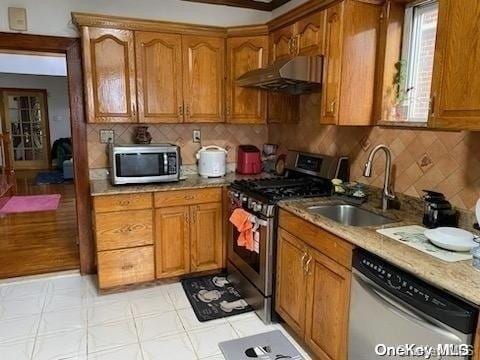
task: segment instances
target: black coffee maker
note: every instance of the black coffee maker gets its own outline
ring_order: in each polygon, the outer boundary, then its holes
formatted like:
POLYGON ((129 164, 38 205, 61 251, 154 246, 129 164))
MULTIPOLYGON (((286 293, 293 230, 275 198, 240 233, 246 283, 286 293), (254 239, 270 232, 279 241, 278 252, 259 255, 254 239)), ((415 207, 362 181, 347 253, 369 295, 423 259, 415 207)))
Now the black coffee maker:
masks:
POLYGON ((454 227, 458 226, 458 212, 453 208, 449 201, 446 200, 444 194, 438 192, 427 190, 422 190, 426 193, 423 197, 425 204, 423 220, 423 224, 428 228, 435 228, 445 226, 454 227))

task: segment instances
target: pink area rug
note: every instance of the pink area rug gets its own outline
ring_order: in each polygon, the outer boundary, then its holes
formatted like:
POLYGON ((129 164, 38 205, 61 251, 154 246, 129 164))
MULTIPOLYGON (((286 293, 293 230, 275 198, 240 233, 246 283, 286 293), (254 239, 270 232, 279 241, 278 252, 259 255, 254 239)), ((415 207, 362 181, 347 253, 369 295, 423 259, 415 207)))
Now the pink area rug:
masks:
POLYGON ((23 196, 14 196, 9 199, 6 203, 0 210, 0 214, 17 213, 31 212, 46 211, 53 211, 58 208, 61 196, 60 194, 53 194, 51 195, 45 195, 23 196))

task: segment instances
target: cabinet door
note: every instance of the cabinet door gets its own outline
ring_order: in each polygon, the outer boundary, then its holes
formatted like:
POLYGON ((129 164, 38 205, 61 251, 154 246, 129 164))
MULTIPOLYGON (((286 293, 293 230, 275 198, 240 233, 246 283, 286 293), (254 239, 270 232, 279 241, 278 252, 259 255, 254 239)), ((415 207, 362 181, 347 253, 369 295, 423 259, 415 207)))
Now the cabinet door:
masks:
POLYGON ((273 62, 282 59, 289 58, 294 56, 293 49, 294 26, 291 25, 286 27, 276 30, 270 35, 271 57, 271 62, 273 62))
POLYGON ((190 122, 224 122, 223 110, 224 98, 224 39, 212 37, 188 36, 183 36, 182 40, 183 46, 184 104, 185 102, 185 121, 190 122))
POLYGON ((182 67, 181 48, 181 35, 156 33, 152 32, 135 32, 136 53, 138 110, 139 122, 152 123, 174 123, 183 121, 182 67))
POLYGON ((348 317, 350 292, 350 271, 324 255, 310 248, 309 253, 310 258, 307 267, 307 294, 305 342, 320 360, 347 360, 347 354, 348 317))
POLYGON ((276 302, 275 306, 276 310, 292 329, 302 338, 304 334, 305 320, 306 277, 304 268, 305 260, 307 256, 305 244, 300 240, 282 229, 280 229, 278 234, 276 286, 276 302))
POLYGON ((304 18, 297 22, 296 51, 298 55, 324 55, 325 51, 325 41, 326 19, 326 11, 322 11, 304 18))
POLYGON ((231 38, 227 40, 227 85, 226 89, 227 99, 227 121, 230 123, 244 123, 249 124, 260 123, 264 123, 266 119, 266 92, 250 88, 236 86, 235 81, 237 78, 249 71, 264 67, 268 64, 268 36, 258 36, 256 37, 249 37, 231 38))
POLYGON ((339 96, 340 90, 341 72, 342 50, 343 36, 342 32, 343 28, 343 23, 344 1, 327 9, 326 44, 324 68, 324 80, 322 114, 321 123, 328 124, 337 124, 338 120, 339 96))
POLYGON ((445 0, 439 2, 439 13, 437 41, 435 56, 432 92, 434 102, 430 120, 430 124, 435 127, 446 128, 456 128, 480 130, 480 76, 478 76, 480 67, 480 42, 472 39, 478 39, 478 31, 480 24, 480 8, 478 0, 445 0))
POLYGON ((300 97, 284 93, 276 92, 269 92, 267 96, 267 117, 268 123, 293 123, 298 122, 299 118, 300 97))
POLYGON ((120 123, 131 123, 137 121, 136 108, 136 86, 134 48, 134 41, 133 32, 125 30, 94 28, 83 27, 82 31, 84 58, 84 71, 86 91, 87 115, 88 122, 107 123, 111 122, 120 123))
POLYGON ((223 263, 222 220, 222 203, 209 203, 207 204, 196 205, 190 207, 191 229, 191 267, 192 271, 201 271, 217 269, 221 268, 223 263))
POLYGON ((189 230, 189 207, 184 206, 178 207, 168 207, 155 210, 155 242, 156 264, 156 278, 163 278, 182 275, 190 272, 190 253, 189 230))

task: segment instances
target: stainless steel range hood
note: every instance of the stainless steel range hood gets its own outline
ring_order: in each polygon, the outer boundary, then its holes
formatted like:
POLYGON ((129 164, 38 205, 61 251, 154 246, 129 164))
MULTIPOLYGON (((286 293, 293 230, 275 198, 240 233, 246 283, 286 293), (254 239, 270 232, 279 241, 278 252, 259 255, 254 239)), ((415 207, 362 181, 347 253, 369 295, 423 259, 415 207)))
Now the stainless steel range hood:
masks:
POLYGON ((295 95, 316 91, 320 91, 321 85, 323 62, 323 56, 298 56, 291 59, 280 60, 267 67, 247 72, 236 80, 236 85, 244 87, 254 87, 272 91, 284 92, 295 95))

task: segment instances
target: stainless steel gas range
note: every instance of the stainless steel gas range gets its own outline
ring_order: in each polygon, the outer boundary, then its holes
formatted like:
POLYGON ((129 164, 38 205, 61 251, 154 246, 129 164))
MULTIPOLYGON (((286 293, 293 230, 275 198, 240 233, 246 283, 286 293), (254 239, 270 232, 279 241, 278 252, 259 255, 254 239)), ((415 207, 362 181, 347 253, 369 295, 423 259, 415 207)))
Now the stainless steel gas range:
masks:
POLYGON ((230 282, 234 283, 246 300, 254 309, 260 318, 266 323, 270 323, 272 319, 274 306, 275 279, 274 272, 275 267, 278 212, 277 204, 280 200, 298 198, 329 196, 332 190, 331 179, 336 178, 348 179, 348 159, 344 157, 338 158, 323 155, 311 154, 290 151, 287 156, 286 167, 287 171, 284 177, 236 181, 230 186, 229 193, 230 214, 237 208, 243 208, 255 222, 257 247, 253 250, 249 250, 244 246, 238 244, 239 231, 230 223, 228 238, 227 267, 230 282))

